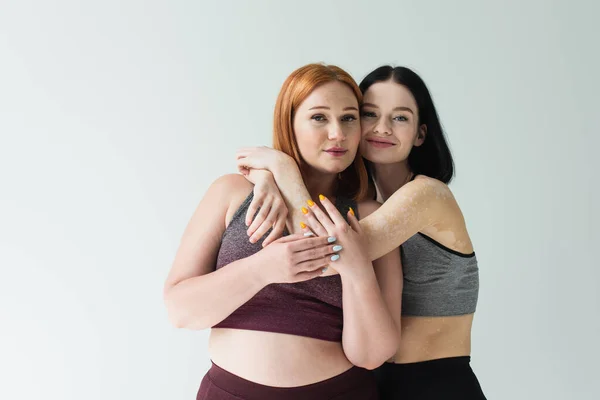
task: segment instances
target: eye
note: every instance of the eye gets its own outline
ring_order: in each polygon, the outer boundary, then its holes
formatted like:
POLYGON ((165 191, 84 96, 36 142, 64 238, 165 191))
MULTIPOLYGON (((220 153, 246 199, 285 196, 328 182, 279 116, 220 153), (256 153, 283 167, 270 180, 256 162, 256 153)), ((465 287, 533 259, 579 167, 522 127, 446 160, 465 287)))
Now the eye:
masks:
POLYGON ((363 111, 362 113, 362 117, 369 118, 376 117, 376 114, 374 112, 370 111, 363 111))
POLYGON ((342 117, 342 119, 343 122, 352 122, 357 120, 357 117, 355 115, 349 114, 342 117))
POLYGON ((402 116, 398 116, 393 118, 394 121, 403 122, 409 120, 406 117, 402 116))
POLYGON ((326 120, 325 116, 321 114, 318 114, 314 115, 310 118, 318 122, 322 122, 326 120))

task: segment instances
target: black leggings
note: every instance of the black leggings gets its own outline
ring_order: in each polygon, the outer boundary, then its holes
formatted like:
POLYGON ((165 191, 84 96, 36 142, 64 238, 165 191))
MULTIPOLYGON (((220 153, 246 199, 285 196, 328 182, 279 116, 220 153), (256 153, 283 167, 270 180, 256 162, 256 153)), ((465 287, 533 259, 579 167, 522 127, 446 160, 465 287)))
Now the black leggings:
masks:
POLYGON ((203 379, 196 397, 197 400, 238 400, 242 399, 249 400, 378 400, 376 383, 372 372, 355 366, 341 374, 320 382, 303 386, 286 388, 267 386, 249 381, 235 375, 219 367, 213 363, 212 366, 203 379))
POLYGON ((439 359, 428 361, 404 364, 385 363, 374 372, 379 384, 380 400, 486 400, 481 387, 470 365, 470 356, 439 359))

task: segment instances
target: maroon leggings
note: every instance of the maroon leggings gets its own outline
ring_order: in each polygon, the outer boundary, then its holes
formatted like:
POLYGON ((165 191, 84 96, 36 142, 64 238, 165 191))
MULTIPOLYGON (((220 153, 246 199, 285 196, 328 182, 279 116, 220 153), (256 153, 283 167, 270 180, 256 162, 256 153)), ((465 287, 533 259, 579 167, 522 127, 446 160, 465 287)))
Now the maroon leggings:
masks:
POLYGON ((298 400, 378 400, 376 381, 372 372, 355 366, 341 374, 326 380, 304 386, 285 388, 266 386, 243 379, 221 368, 213 363, 211 368, 204 377, 201 383, 196 400, 298 400))

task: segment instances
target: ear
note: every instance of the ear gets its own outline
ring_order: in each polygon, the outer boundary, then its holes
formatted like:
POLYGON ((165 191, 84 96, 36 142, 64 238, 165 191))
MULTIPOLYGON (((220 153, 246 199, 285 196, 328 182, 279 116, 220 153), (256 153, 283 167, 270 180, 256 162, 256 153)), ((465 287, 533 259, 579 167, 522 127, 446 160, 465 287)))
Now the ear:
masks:
POLYGON ((424 124, 419 127, 416 138, 415 139, 414 146, 417 147, 421 146, 424 142, 426 138, 427 134, 427 126, 424 124))

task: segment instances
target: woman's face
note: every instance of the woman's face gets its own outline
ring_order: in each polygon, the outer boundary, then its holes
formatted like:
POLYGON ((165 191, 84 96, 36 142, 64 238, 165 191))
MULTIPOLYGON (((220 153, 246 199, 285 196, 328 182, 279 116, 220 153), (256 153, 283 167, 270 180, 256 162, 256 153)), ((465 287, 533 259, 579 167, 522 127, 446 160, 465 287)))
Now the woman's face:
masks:
POLYGON ((301 104, 298 108, 293 119, 293 127, 300 154, 306 163, 320 172, 336 174, 343 171, 351 165, 357 153, 361 135, 359 116, 358 101, 353 91, 346 84, 335 81, 317 87, 301 104))
POLYGON ((420 146, 425 139, 426 127, 418 125, 419 118, 417 104, 411 92, 404 86, 391 81, 374 83, 365 93, 363 97, 363 104, 361 108, 361 121, 362 139, 360 145, 361 155, 372 163, 388 164, 406 161, 413 146, 420 146))

